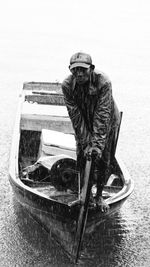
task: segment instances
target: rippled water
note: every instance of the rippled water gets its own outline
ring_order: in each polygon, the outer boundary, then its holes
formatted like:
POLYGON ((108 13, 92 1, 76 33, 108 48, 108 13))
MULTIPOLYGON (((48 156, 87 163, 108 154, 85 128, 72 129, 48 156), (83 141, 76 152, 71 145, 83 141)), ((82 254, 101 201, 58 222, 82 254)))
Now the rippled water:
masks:
MULTIPOLYGON (((136 17, 137 5, 128 13, 124 13, 120 20, 125 29, 125 25, 130 22, 138 24, 139 35, 137 30, 135 40, 131 34, 130 25, 128 27, 130 34, 131 42, 121 43, 121 39, 112 40, 111 45, 108 41, 110 36, 104 37, 108 40, 101 42, 97 36, 89 43, 88 39, 81 37, 82 46, 93 52, 95 57, 99 54, 99 45, 102 51, 101 60, 102 66, 112 79, 115 97, 119 106, 124 112, 119 141, 118 148, 122 158, 131 176, 135 182, 135 188, 133 193, 123 206, 119 212, 109 220, 99 226, 91 238, 84 240, 84 250, 78 266, 134 267, 150 266, 150 162, 150 87, 150 77, 149 73, 150 67, 150 38, 148 26, 149 24, 149 17, 145 7, 141 12, 140 6, 136 17), (139 16, 142 11, 142 21, 138 22, 139 16)), ((33 221, 22 207, 18 204, 13 195, 8 179, 8 166, 11 141, 18 95, 24 81, 53 81, 64 78, 67 71, 61 71, 68 63, 68 55, 70 56, 72 50, 71 45, 74 51, 79 45, 73 35, 71 41, 69 35, 61 36, 56 38, 55 34, 51 37, 47 34, 26 33, 25 37, 23 33, 0 32, 1 41, 0 46, 1 57, 0 66, 1 70, 0 77, 0 168, 0 267, 33 266, 45 267, 50 266, 73 266, 60 248, 47 235, 38 224, 33 221), (63 50, 63 55, 59 52, 63 50), (46 56, 49 55, 48 62, 46 56)), ((120 32, 122 39, 124 35, 120 32)))

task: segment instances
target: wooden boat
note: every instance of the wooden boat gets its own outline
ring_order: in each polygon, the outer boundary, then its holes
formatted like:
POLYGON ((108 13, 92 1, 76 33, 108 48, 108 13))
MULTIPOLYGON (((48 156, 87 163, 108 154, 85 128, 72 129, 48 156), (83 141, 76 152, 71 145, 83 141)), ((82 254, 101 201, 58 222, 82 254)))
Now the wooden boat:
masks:
MULTIPOLYGON (((19 102, 15 125, 10 158, 9 173, 9 178, 14 192, 18 200, 43 227, 47 230, 48 234, 56 240, 73 260, 77 259, 81 245, 81 238, 79 243, 79 231, 77 234, 79 223, 79 217, 81 213, 82 202, 78 180, 79 175, 76 170, 76 162, 75 143, 72 126, 65 106, 61 89, 61 84, 57 83, 38 83, 32 82, 30 83, 24 83, 23 88, 19 97, 19 102), (68 170, 73 172, 67 173, 68 170)), ((90 235, 100 223, 117 211, 132 192, 134 186, 129 174, 120 158, 116 153, 111 169, 110 176, 103 190, 103 196, 110 207, 107 213, 103 213, 93 204, 86 206, 89 215, 85 214, 84 222, 86 222, 86 227, 83 225, 85 235, 90 235)), ((97 187, 93 186, 92 191, 94 196, 97 187)))

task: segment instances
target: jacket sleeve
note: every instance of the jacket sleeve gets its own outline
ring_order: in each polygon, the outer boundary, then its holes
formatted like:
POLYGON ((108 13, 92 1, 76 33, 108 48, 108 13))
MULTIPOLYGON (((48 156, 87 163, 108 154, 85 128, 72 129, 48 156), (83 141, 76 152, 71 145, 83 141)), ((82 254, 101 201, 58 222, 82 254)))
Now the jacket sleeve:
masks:
POLYGON ((89 133, 87 130, 85 122, 83 116, 82 116, 78 106, 69 87, 69 86, 64 83, 62 83, 62 90, 64 95, 64 99, 68 112, 70 118, 75 132, 75 137, 78 144, 79 145, 84 149, 84 147, 88 144, 89 140, 89 133))
POLYGON ((107 81, 101 88, 98 97, 98 99, 94 114, 93 125, 93 131, 92 135, 91 142, 92 147, 97 147, 103 152, 110 129, 111 116, 112 102, 112 89, 111 82, 107 81))

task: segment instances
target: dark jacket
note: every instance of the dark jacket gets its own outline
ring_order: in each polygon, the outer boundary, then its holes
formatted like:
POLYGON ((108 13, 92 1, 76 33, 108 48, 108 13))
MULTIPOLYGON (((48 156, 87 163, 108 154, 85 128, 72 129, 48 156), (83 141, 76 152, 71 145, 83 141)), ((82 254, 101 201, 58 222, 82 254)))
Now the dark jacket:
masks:
POLYGON ((105 160, 107 161, 107 155, 109 144, 109 140, 111 139, 113 133, 118 126, 119 114, 118 110, 113 98, 112 93, 112 86, 110 81, 108 77, 104 73, 96 71, 91 72, 90 82, 86 84, 82 85, 78 85, 74 76, 72 75, 68 76, 62 83, 62 88, 64 96, 65 103, 67 107, 68 111, 75 133, 75 137, 77 142, 77 146, 84 150, 84 149, 88 144, 94 147, 98 147, 104 155, 105 160))

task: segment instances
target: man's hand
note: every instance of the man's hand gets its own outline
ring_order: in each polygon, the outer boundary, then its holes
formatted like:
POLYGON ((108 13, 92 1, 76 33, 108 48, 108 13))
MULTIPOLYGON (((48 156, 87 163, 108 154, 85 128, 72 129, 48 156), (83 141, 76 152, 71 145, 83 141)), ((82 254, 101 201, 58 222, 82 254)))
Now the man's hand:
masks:
POLYGON ((85 157, 89 154, 93 154, 94 155, 96 159, 100 159, 102 155, 102 154, 101 150, 97 147, 92 147, 88 145, 85 149, 84 151, 84 155, 85 157))

